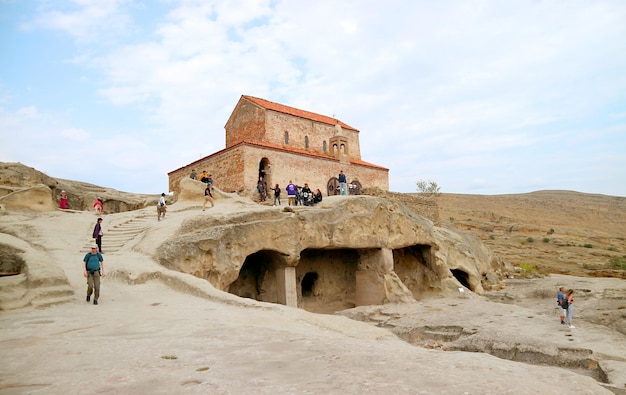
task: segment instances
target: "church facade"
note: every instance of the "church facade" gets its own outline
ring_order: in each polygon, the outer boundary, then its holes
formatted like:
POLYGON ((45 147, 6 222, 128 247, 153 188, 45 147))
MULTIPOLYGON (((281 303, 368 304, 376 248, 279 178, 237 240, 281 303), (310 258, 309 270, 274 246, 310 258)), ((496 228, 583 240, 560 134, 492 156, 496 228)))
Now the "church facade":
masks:
POLYGON ((359 194, 362 187, 377 187, 388 191, 388 168, 366 162, 361 159, 358 130, 334 118, 287 106, 251 96, 242 95, 225 125, 226 148, 168 173, 169 189, 177 195, 180 191, 179 182, 184 177, 188 177, 194 169, 198 174, 205 170, 213 177, 215 186, 226 192, 236 192, 257 196, 256 185, 260 178, 272 189, 277 183, 282 190, 281 197, 286 199, 285 186, 291 181, 299 187, 307 183, 312 190, 320 189, 325 196, 338 194, 338 175, 341 170, 347 175, 348 194, 359 194))

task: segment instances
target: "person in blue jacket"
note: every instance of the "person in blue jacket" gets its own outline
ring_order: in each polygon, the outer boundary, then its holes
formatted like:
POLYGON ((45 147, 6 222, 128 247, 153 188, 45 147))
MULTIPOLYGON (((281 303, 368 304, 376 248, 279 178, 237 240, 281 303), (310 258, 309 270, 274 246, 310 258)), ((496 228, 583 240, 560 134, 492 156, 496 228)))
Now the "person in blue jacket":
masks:
POLYGON ((86 301, 89 302, 93 291, 94 296, 93 304, 97 306, 100 293, 100 278, 105 276, 102 256, 98 251, 98 246, 96 245, 91 247, 91 252, 87 253, 83 259, 84 265, 84 275, 87 279, 87 292, 86 301))
POLYGON ((340 189, 340 195, 346 195, 347 185, 346 175, 343 172, 343 170, 340 170, 340 172, 338 176, 338 180, 340 189))

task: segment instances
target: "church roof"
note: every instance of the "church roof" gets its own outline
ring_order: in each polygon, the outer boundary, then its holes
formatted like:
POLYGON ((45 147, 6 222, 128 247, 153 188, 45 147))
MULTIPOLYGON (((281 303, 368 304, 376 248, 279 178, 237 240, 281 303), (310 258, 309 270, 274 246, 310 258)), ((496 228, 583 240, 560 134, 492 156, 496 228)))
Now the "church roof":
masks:
MULTIPOLYGON (((323 159, 338 161, 337 159, 329 155, 297 148, 264 142, 252 141, 242 141, 232 146, 225 148, 212 154, 199 159, 187 165, 181 167, 168 173, 168 176, 176 172, 197 164, 212 157, 215 157, 224 153, 235 149, 242 146, 250 146, 268 149, 300 155, 323 159)), ((349 160, 350 164, 363 166, 388 171, 385 167, 360 160, 361 159, 350 158, 349 160)))
POLYGON ((266 109, 306 119, 333 126, 338 123, 343 128, 359 132, 358 129, 354 128, 335 118, 330 117, 303 110, 291 107, 252 96, 242 95, 242 97, 266 109))

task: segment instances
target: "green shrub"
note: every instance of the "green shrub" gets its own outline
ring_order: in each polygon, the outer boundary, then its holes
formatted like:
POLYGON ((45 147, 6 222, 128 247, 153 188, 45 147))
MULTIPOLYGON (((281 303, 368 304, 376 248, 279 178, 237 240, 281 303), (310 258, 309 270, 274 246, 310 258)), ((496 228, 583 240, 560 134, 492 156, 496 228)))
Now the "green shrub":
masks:
POLYGON ((549 243, 550 241, 550 239, 546 237, 544 237, 543 240, 544 243, 549 243))
POLYGON ((610 266, 618 270, 626 270, 626 255, 622 257, 615 256, 610 258, 609 261, 610 266))
POLYGON ((617 247, 613 246, 611 246, 607 249, 610 251, 613 251, 614 252, 618 251, 617 247))
POLYGON ((535 241, 534 240, 532 237, 528 237, 526 240, 531 243, 535 241))
POLYGON ((592 244, 587 244, 589 243, 585 244, 584 243, 584 248, 592 248, 593 247, 592 244))
POLYGON ((495 235, 492 234, 488 237, 492 240, 496 239, 495 238, 495 235))
POLYGON ((551 235, 555 232, 553 228, 552 228, 546 233, 549 235, 551 235))
POLYGON ((523 270, 529 272, 534 272, 537 270, 536 267, 530 264, 526 263, 521 263, 519 267, 523 270))
POLYGON ((429 181, 419 180, 416 184, 417 187, 417 191, 421 194, 429 196, 438 196, 441 194, 440 189, 436 182, 428 180, 429 181))

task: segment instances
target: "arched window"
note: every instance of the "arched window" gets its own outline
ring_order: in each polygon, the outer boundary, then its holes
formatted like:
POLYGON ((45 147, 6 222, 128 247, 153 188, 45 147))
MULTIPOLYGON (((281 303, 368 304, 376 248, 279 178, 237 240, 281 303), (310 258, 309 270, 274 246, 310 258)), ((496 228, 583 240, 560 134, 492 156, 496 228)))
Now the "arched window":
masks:
POLYGON ((289 143, 289 135, 287 131, 286 131, 284 135, 285 140, 285 144, 288 145, 289 143))
POLYGON ((309 140, 308 136, 305 136, 305 149, 308 149, 309 147, 309 140))
POLYGON ((328 150, 327 143, 326 141, 325 141, 323 141, 323 152, 326 153, 327 153, 327 148, 328 150))

